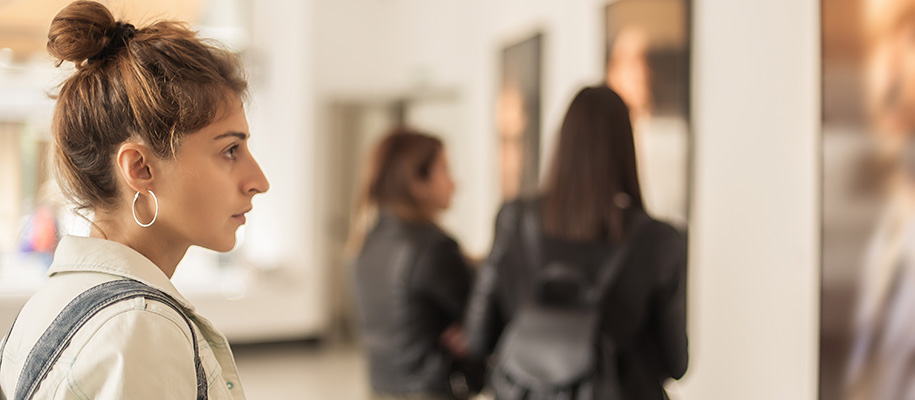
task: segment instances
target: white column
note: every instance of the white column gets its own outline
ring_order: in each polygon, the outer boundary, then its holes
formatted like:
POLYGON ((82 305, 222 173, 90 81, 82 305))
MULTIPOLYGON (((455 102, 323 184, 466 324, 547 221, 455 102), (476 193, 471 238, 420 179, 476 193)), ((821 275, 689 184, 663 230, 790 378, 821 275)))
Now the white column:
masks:
POLYGON ((732 0, 698 0, 694 1, 693 108, 695 138, 693 196, 690 244, 689 320, 692 360, 687 377, 680 385, 683 399, 807 400, 816 398, 818 356, 820 212, 819 194, 820 66, 819 0, 736 1, 732 0))

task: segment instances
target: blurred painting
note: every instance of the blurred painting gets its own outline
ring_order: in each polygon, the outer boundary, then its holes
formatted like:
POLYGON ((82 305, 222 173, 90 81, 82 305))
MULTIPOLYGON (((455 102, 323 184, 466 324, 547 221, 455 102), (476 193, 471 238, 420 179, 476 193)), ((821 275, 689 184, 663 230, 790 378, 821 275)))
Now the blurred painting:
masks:
POLYGON ((655 217, 684 228, 687 223, 689 163, 689 4, 687 0, 617 0, 605 7, 605 34, 606 52, 604 70, 607 84, 619 94, 629 108, 634 130, 640 180, 646 209, 655 217))
POLYGON ((527 39, 504 48, 501 55, 501 76, 497 102, 497 126, 500 142, 500 177, 503 200, 510 200, 522 196, 534 195, 537 191, 539 179, 540 142, 541 134, 540 120, 541 98, 541 62, 543 35, 537 34, 527 39))
POLYGON ((915 141, 915 0, 822 0, 822 141, 823 195, 822 304, 820 350, 820 399, 853 399, 882 400, 915 398, 915 141))

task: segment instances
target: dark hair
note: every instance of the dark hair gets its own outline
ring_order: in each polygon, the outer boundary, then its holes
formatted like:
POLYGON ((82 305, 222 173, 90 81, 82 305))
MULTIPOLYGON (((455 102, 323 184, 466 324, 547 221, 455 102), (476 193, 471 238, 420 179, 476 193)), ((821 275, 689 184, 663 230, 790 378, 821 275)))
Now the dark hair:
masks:
POLYGON ((543 223, 545 233, 551 236, 579 241, 621 240, 625 232, 626 210, 643 209, 642 197, 637 174, 633 134, 628 109, 622 99, 613 91, 605 86, 583 88, 573 99, 565 116, 560 132, 558 146, 547 177, 543 207, 543 223))
POLYGON ((173 21, 160 21, 140 29, 116 20, 104 5, 91 1, 75 1, 59 12, 50 25, 47 47, 49 54, 58 59, 57 66, 66 61, 74 62, 75 73, 61 84, 54 113, 52 128, 55 144, 55 164, 60 183, 68 197, 81 209, 116 206, 118 191, 112 160, 116 147, 131 138, 135 138, 150 146, 157 156, 175 158, 183 138, 220 118, 235 95, 243 99, 247 85, 239 59, 227 50, 202 40, 184 24, 173 21))

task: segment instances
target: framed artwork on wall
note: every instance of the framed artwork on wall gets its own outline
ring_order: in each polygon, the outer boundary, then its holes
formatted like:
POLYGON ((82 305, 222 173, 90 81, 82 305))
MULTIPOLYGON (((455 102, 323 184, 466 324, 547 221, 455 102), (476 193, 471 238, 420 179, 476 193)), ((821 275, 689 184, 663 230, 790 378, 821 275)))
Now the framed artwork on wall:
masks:
POLYGON ((605 54, 603 68, 606 84, 616 91, 629 107, 635 138, 640 182, 647 211, 655 217, 685 229, 687 220, 689 192, 690 119, 689 92, 690 83, 689 62, 690 57, 689 0, 617 0, 604 7, 604 32, 605 54))

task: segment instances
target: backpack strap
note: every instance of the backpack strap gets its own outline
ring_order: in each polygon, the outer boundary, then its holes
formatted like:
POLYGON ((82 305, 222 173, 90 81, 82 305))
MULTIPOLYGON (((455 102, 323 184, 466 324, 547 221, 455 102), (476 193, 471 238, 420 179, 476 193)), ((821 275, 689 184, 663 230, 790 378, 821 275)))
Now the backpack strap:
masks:
POLYGON ((520 215, 519 228, 523 243, 532 266, 538 270, 544 266, 544 256, 543 243, 542 224, 538 206, 540 203, 534 200, 521 200, 518 205, 520 209, 520 215))
MULTIPOLYGON (((101 310, 118 302, 138 297, 158 301, 174 309, 185 321, 190 329, 194 353, 194 360, 197 382, 197 400, 207 400, 207 379, 199 355, 196 333, 189 319, 174 299, 166 293, 134 280, 124 279, 103 283, 93 287, 82 293, 70 302, 54 320, 29 353, 24 364, 13 396, 13 400, 31 400, 39 387, 79 329, 101 310)), ((0 349, 0 355, 8 339, 9 334, 0 349)))
MULTIPOLYGON (((598 272, 596 283, 592 292, 589 297, 592 305, 599 306, 605 296, 606 291, 621 271, 631 249, 641 236, 642 232, 649 224, 650 218, 643 212, 639 212, 634 218, 633 226, 628 235, 616 251, 606 258, 598 272)), ((531 263, 538 270, 544 266, 544 257, 542 227, 539 212, 538 202, 532 200, 520 201, 521 215, 519 225, 522 240, 531 263)))
POLYGON ((624 264, 627 260, 630 252, 649 224, 650 219, 644 212, 640 212, 633 218, 635 219, 632 228, 627 236, 620 245, 618 249, 609 256, 598 271, 597 281, 591 296, 592 305, 599 307, 606 295, 608 289, 615 279, 624 268, 624 264))

